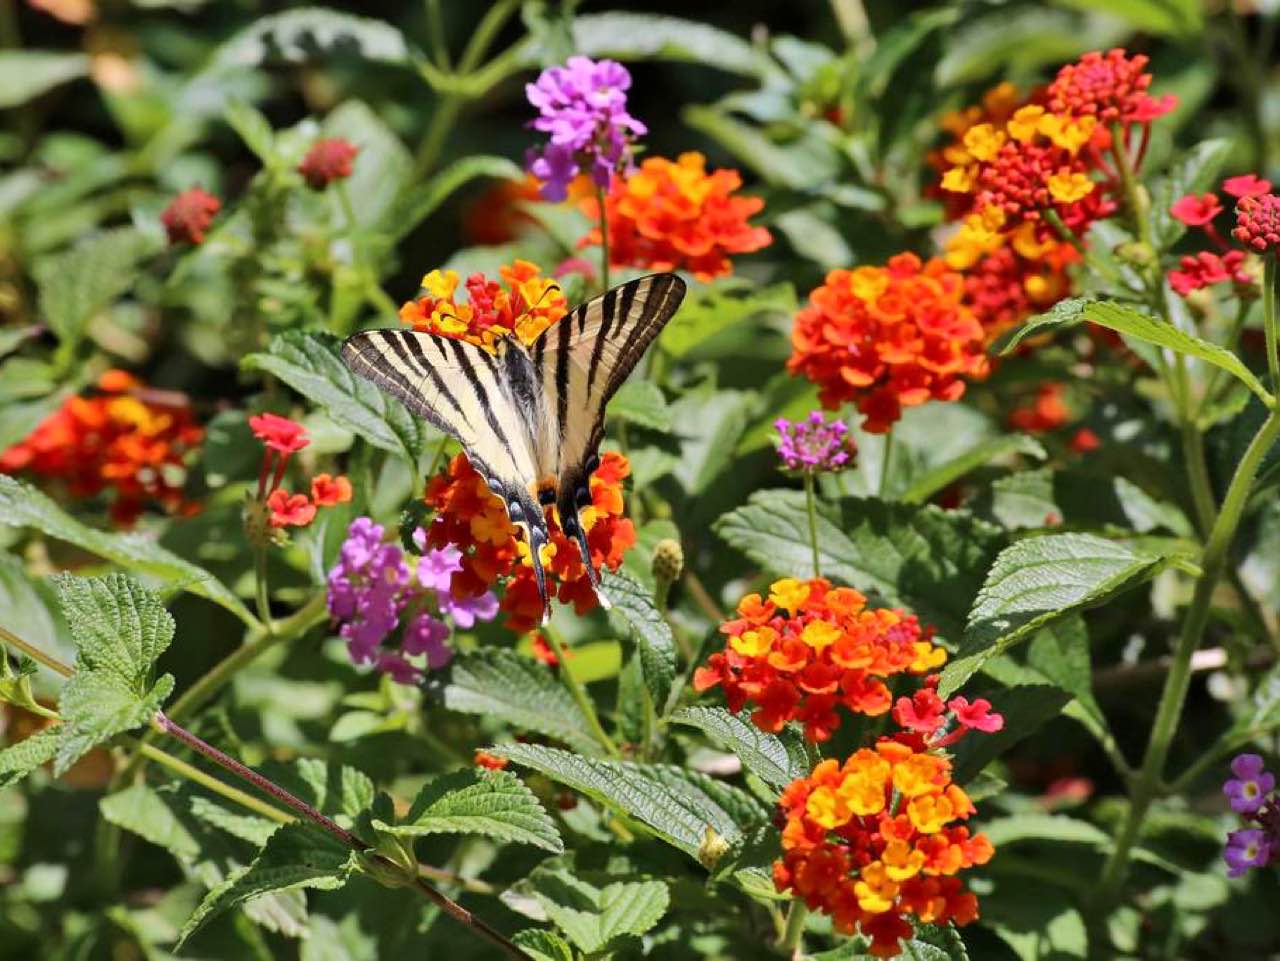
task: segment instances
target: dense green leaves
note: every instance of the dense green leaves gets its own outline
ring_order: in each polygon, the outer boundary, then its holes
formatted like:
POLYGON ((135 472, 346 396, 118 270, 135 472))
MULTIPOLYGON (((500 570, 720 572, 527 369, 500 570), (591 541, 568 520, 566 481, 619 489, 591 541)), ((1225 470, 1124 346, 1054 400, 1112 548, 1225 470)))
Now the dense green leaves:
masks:
POLYGON ((643 935, 659 921, 668 909, 670 898, 667 883, 655 880, 613 882, 600 888, 566 870, 539 869, 529 880, 528 888, 546 914, 577 948, 590 955, 605 950, 618 939, 643 935))
POLYGON ((624 571, 605 573, 602 586, 613 605, 617 617, 625 623, 636 645, 646 685, 656 711, 663 712, 670 696, 676 668, 675 644, 671 628, 661 613, 654 604, 652 591, 624 571))
POLYGON ((59 748, 62 733, 56 728, 50 728, 38 732, 0 751, 0 788, 7 788, 22 780, 38 767, 53 760, 59 748))
POLYGON ((152 250, 152 240, 134 228, 122 228, 85 239, 66 252, 42 261, 36 273, 40 296, 40 307, 51 328, 60 340, 72 345, 83 336, 86 326, 94 314, 131 288, 137 277, 137 267, 141 259, 152 250))
POLYGON ((803 739, 788 728, 776 736, 761 730, 748 717, 735 715, 723 708, 698 706, 684 709, 672 716, 671 722, 701 730, 739 758, 745 768, 773 788, 780 790, 792 781, 808 774, 813 761, 803 739))

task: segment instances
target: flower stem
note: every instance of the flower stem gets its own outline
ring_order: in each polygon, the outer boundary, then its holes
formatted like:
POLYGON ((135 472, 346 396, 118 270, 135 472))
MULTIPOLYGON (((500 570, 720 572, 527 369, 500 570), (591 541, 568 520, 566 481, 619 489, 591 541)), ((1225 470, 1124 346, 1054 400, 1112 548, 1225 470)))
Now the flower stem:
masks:
POLYGON ((261 816, 281 824, 293 822, 294 818, 278 808, 225 783, 194 766, 166 752, 152 744, 139 742, 136 747, 137 752, 184 778, 261 816))
POLYGON ((802 956, 802 940, 808 913, 807 907, 803 901, 797 899, 793 901, 787 914, 786 924, 780 944, 783 953, 793 958, 802 956))
POLYGON ((596 190, 601 240, 601 291, 607 291, 610 287, 610 256, 606 204, 606 192, 604 187, 597 185, 596 190))
POLYGON ((270 612, 268 579, 267 574, 267 551, 265 545, 259 544, 255 549, 255 598, 257 614, 267 636, 271 635, 273 631, 270 612))
POLYGON ((1264 279, 1262 291, 1265 343, 1272 392, 1280 391, 1280 358, 1277 354, 1277 323, 1276 296, 1277 256, 1273 251, 1264 256, 1264 279))
POLYGON ((894 434, 891 427, 885 434, 882 450, 882 459, 880 467, 880 475, 878 485, 878 497, 884 499, 887 493, 893 449, 894 434))
POLYGON ((550 641, 559 663, 559 672, 566 686, 588 723, 593 735, 609 755, 620 758, 622 753, 604 729, 594 705, 582 685, 568 665, 567 648, 559 632, 548 623, 541 628, 542 632, 550 641))
POLYGON ((812 552, 813 576, 817 578, 821 577, 819 546, 817 531, 817 520, 815 486, 815 479, 812 471, 806 471, 804 475, 804 484, 811 550, 812 552))
POLYGON ((74 672, 73 668, 43 651, 4 628, 0 625, 0 640, 14 649, 26 655, 64 677, 70 677, 74 672))

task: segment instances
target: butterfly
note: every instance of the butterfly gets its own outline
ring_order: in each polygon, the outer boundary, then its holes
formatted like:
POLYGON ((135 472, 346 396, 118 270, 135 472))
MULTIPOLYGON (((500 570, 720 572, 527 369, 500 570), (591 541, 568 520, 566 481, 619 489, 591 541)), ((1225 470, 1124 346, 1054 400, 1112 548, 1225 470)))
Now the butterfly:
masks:
POLYGON ((687 286, 677 275, 662 272, 627 282, 577 307, 546 329, 528 348, 511 335, 497 340, 493 351, 462 340, 406 329, 374 329, 350 336, 342 346, 342 360, 355 373, 401 400, 408 408, 460 442, 473 466, 505 504, 510 520, 525 535, 544 611, 543 624, 550 618, 550 605, 540 551, 550 538, 543 507, 555 505, 564 534, 577 544, 591 584, 603 608, 610 607, 592 562, 580 510, 593 504, 588 480, 599 464, 598 448, 603 437, 605 406, 682 303, 687 286))

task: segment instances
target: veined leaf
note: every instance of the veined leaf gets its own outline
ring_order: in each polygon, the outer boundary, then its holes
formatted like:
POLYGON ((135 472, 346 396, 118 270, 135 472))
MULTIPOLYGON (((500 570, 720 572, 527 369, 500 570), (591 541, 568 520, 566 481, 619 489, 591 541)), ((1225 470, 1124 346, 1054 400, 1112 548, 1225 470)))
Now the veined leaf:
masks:
POLYGON ((746 717, 740 717, 723 708, 697 706, 684 709, 671 716, 671 723, 697 728, 739 757, 745 768, 773 788, 780 790, 796 779, 807 775, 812 767, 804 742, 787 729, 781 736, 762 731, 746 717))
POLYGON ((459 655, 450 666, 450 679, 444 690, 444 705, 451 710, 503 719, 517 728, 540 733, 561 741, 578 751, 597 752, 599 748, 586 719, 570 694, 546 666, 510 650, 487 649, 459 655))
POLYGON ((495 747, 491 752, 541 773, 645 823, 657 836, 695 858, 708 826, 728 841, 733 841, 749 826, 765 818, 765 810, 745 792, 683 768, 667 765, 646 765, 584 757, 558 749, 528 744, 511 744, 495 747))
POLYGON ((209 572, 169 551, 143 535, 107 533, 90 528, 67 514, 43 493, 28 484, 0 473, 0 524, 35 528, 50 536, 67 542, 138 573, 160 579, 169 590, 185 590, 207 598, 224 607, 251 627, 258 626, 257 621, 241 601, 209 572))
POLYGON ((356 16, 329 9, 308 6, 260 18, 217 48, 203 73, 241 69, 275 62, 302 63, 338 53, 354 54, 365 60, 394 64, 410 64, 413 55, 402 33, 384 21, 356 16))
POLYGON ((563 853, 564 847, 554 823, 533 794, 515 775, 505 771, 481 771, 465 769, 435 778, 421 790, 405 818, 393 824, 374 819, 374 828, 397 836, 414 837, 440 833, 465 833, 480 834, 503 841, 530 844, 555 853, 563 853))
POLYGON ((653 603, 652 591, 623 571, 615 572, 606 571, 602 583, 605 593, 613 603, 617 618, 625 622, 636 644, 645 681, 655 710, 660 714, 664 712, 675 676, 676 662, 674 638, 670 627, 653 603))
POLYGON ((630 935, 637 937, 649 931, 666 913, 670 900, 667 883, 656 880, 615 882, 600 888, 565 870, 539 869, 529 880, 528 887, 547 915, 581 951, 589 955, 604 951, 615 939, 630 935))
POLYGON ((1088 534, 1069 533, 1033 537, 1018 541, 999 554, 972 606, 959 656, 944 668, 939 692, 945 697, 953 692, 988 660, 1060 617, 1097 605, 1119 592, 1149 580, 1167 565, 1169 557, 1140 552, 1126 545, 1088 534))
POLYGON ((539 929, 525 929, 515 934, 511 940, 536 961, 575 961, 572 947, 558 935, 552 932, 539 929))
MULTIPOLYGON (((844 498, 837 501, 819 501, 817 522, 820 562, 824 576, 866 592, 875 592, 887 603, 908 606, 947 637, 959 638, 967 609, 1004 538, 1000 530, 961 511, 944 511, 936 507, 889 504, 874 499, 844 498)), ((771 490, 754 493, 746 505, 724 514, 713 526, 718 535, 773 575, 788 576, 809 571, 812 565, 807 512, 802 491, 771 490)))
POLYGON ((966 453, 937 467, 918 477, 902 493, 899 499, 906 503, 919 504, 975 469, 994 460, 1014 454, 1020 454, 1042 460, 1048 457, 1043 445, 1033 437, 1025 434, 1005 434, 985 441, 966 453))
POLYGON ((165 849, 184 862, 194 861, 201 853, 200 843, 177 815, 167 799, 157 790, 145 784, 138 783, 103 797, 99 802, 99 811, 108 822, 138 835, 149 842, 165 849))
POLYGON ((131 288, 136 278, 138 262, 152 250, 152 239, 132 228, 120 228, 89 237, 67 251, 41 261, 35 272, 39 291, 40 309, 60 341, 74 343, 79 340, 92 316, 131 288))
POLYGON ((146 726, 172 693, 175 678, 169 674, 162 675, 150 688, 140 692, 110 673, 79 669, 64 686, 59 701, 59 710, 65 722, 59 727, 61 737, 54 765, 54 774, 61 775, 92 748, 109 740, 118 734, 146 726))
POLYGON ((376 447, 398 455, 410 463, 415 463, 424 444, 425 433, 421 424, 397 400, 348 370, 339 358, 337 339, 328 335, 290 331, 273 338, 267 351, 251 354, 240 362, 245 369, 265 371, 275 375, 303 396, 324 408, 334 422, 354 432, 376 447))
POLYGON ((42 730, 0 751, 0 789, 9 787, 21 781, 37 768, 52 760, 57 753, 61 735, 57 727, 42 730))
POLYGON ((181 930, 175 950, 179 950, 191 936, 213 918, 250 899, 265 894, 304 889, 336 890, 344 885, 357 864, 357 855, 335 838, 308 824, 294 823, 279 827, 251 865, 232 874, 219 886, 209 892, 181 930))
MULTIPOLYGON (((626 61, 649 59, 684 61, 711 65, 719 69, 747 76, 765 76, 778 71, 766 55, 741 38, 698 21, 674 17, 615 12, 574 16, 572 24, 572 48, 575 52, 594 57, 611 57, 626 61)), ((527 65, 534 66, 536 50, 530 46, 527 65)))
POLYGON ((86 54, 71 52, 15 49, 0 52, 0 108, 16 107, 64 83, 88 74, 90 59, 86 54))
POLYGON ((627 421, 652 430, 668 433, 672 427, 670 411, 661 389, 648 380, 631 380, 624 384, 609 402, 608 413, 613 418, 627 421))

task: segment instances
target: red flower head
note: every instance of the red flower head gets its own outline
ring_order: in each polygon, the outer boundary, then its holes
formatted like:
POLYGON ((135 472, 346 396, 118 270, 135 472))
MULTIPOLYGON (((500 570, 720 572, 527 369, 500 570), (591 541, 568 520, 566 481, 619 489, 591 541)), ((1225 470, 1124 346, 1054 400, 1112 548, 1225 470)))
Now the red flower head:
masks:
POLYGON ((1223 207, 1216 195, 1210 192, 1199 196, 1193 195, 1184 196, 1174 203, 1170 209, 1172 216, 1179 221, 1189 226, 1203 226, 1211 223, 1222 211, 1223 207))
POLYGON ((1232 232, 1233 236, 1242 243, 1260 253, 1274 252, 1280 244, 1280 196, 1269 194, 1248 195, 1241 198, 1236 207, 1237 225, 1232 232))
POLYGON ((978 698, 971 704, 964 696, 958 696, 947 702, 947 707, 954 715, 958 723, 965 729, 980 731, 984 733, 994 733, 1003 729, 1004 723, 1003 716, 991 711, 992 704, 986 699, 978 698))
POLYGON ((267 498, 266 503, 270 512, 269 523, 274 528, 282 528, 288 526, 305 526, 313 520, 317 511, 316 505, 311 502, 305 494, 291 494, 283 489, 275 489, 267 498))
POLYGON ((1222 185, 1222 190, 1229 195, 1238 198, 1249 196, 1260 196, 1271 192, 1272 188, 1271 182, 1260 178, 1253 174, 1246 174, 1226 179, 1222 185))
POLYGON ((352 499, 353 494, 352 485, 347 477, 340 475, 335 478, 325 472, 314 476, 311 483, 311 498, 315 505, 325 507, 348 502, 352 499))
MULTIPOLYGON (((763 200, 737 195, 742 180, 736 170, 720 169, 707 174, 703 154, 687 151, 674 162, 661 157, 648 157, 633 175, 613 178, 605 203, 611 264, 621 267, 636 267, 655 271, 688 270, 704 281, 733 272, 729 255, 752 252, 768 246, 773 240, 767 229, 750 225, 748 219, 763 209, 763 200)), ((590 198, 582 202, 585 213, 594 221, 599 222, 598 203, 590 198)), ((602 235, 596 227, 579 245, 600 244, 602 235)))
POLYGON ((312 190, 322 190, 333 181, 350 177, 353 171, 353 164, 358 152, 358 148, 341 137, 318 140, 310 149, 299 165, 298 170, 312 190))
POLYGON ((1102 122, 1147 123, 1173 110, 1177 101, 1173 94, 1155 98, 1148 93, 1153 77, 1144 71, 1149 59, 1143 55, 1128 57, 1123 49, 1115 48, 1105 54, 1095 51, 1084 54, 1077 63, 1063 66, 1046 91, 1047 106, 1051 111, 1075 116, 1093 116, 1102 122))
POLYGON ((1210 252, 1202 252, 1181 257, 1180 269, 1171 270, 1168 274, 1169 283, 1178 294, 1185 297, 1193 291, 1221 282, 1230 280, 1243 284, 1251 283, 1250 275, 1243 269, 1245 256, 1242 251, 1232 250, 1221 255, 1210 252))
POLYGON ((249 423, 254 436, 270 449, 284 455, 295 453, 305 448, 311 442, 302 424, 269 412, 249 417, 249 423))
POLYGON ((177 195, 159 216, 171 245, 182 243, 201 244, 214 218, 221 208, 221 202, 218 198, 198 187, 193 187, 177 195))
MULTIPOLYGON (((429 480, 424 498, 437 514, 427 529, 427 543, 436 549, 452 545, 461 551, 461 569, 452 576, 451 592, 460 597, 480 596, 502 578, 509 578, 501 603, 508 627, 517 632, 530 631, 541 619, 543 611, 525 541, 518 539, 502 501, 492 493, 464 455, 458 454, 445 471, 429 480)), ((616 570, 636 540, 634 524, 623 516, 622 482, 630 472, 629 464, 623 455, 606 451, 589 482, 592 504, 581 513, 593 565, 616 570)), ((580 616, 599 604, 576 545, 563 534, 554 508, 546 508, 549 540, 541 555, 548 579, 548 591, 564 603, 572 603, 580 616)))
POLYGON ((854 400, 865 417, 864 430, 885 433, 899 417, 902 407, 917 405, 931 399, 956 400, 965 392, 963 377, 983 377, 988 370, 984 331, 964 302, 964 278, 937 258, 923 263, 913 254, 901 254, 890 259, 887 266, 831 271, 824 285, 811 292, 809 305, 797 314, 792 332, 793 352, 787 368, 819 385, 822 404, 832 410, 847 400, 854 400))

